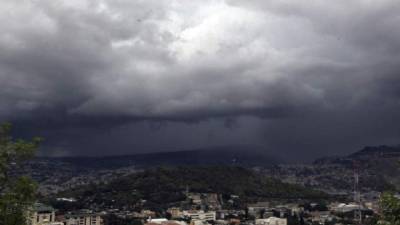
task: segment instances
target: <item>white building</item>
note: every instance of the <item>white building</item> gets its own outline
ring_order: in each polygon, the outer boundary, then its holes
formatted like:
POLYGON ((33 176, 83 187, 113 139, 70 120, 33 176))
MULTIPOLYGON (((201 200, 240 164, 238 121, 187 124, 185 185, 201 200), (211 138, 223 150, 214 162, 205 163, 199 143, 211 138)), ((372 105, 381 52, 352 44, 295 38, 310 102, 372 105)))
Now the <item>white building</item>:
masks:
POLYGON ((191 211, 183 211, 183 216, 189 217, 192 219, 190 220, 199 221, 215 221, 216 219, 216 213, 215 211, 211 211, 205 212, 201 210, 195 211, 189 210, 191 211))
POLYGON ((255 225, 287 225, 287 219, 285 218, 269 217, 270 218, 262 219, 256 219, 255 221, 255 225))
POLYGON ((349 204, 341 203, 333 207, 332 208, 333 211, 340 212, 344 213, 349 212, 360 209, 362 209, 362 207, 356 204, 352 203, 349 204))
POLYGON ((164 218, 152 218, 150 217, 147 221, 147 223, 152 223, 161 224, 169 221, 168 219, 164 218))

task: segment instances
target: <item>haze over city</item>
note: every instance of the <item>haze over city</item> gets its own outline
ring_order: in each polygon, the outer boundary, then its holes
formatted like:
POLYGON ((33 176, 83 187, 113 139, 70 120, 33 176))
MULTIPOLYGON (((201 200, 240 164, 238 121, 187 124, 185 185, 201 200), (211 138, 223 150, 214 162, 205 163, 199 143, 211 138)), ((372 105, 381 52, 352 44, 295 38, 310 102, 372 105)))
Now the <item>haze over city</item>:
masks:
POLYGON ((349 154, 369 145, 396 145, 400 143, 400 22, 398 2, 389 0, 375 1, 296 1, 198 0, 186 1, 156 0, 136 1, 76 0, 60 1, 56 0, 26 1, 2 0, 0 6, 0 120, 14 123, 15 134, 23 137, 42 136, 45 140, 38 154, 43 156, 112 155, 213 148, 217 146, 249 146, 292 161, 309 161, 322 156, 349 154))

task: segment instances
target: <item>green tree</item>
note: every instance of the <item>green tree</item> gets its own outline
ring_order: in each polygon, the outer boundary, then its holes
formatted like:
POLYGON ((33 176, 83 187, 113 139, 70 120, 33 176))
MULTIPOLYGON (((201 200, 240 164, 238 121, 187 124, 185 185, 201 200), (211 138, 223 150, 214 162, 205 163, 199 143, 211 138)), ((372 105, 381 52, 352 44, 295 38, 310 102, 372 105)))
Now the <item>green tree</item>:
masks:
POLYGON ((34 156, 34 154, 40 142, 40 138, 34 138, 30 140, 14 139, 11 135, 11 124, 7 123, 0 125, 0 224, 15 225, 22 225, 26 224, 26 218, 29 207, 34 203, 35 197, 36 186, 35 182, 28 177, 24 176, 16 176, 15 171, 23 162, 34 156))
POLYGON ((381 197, 381 207, 382 219, 381 224, 394 225, 400 225, 400 199, 396 198, 393 193, 384 193, 381 197))

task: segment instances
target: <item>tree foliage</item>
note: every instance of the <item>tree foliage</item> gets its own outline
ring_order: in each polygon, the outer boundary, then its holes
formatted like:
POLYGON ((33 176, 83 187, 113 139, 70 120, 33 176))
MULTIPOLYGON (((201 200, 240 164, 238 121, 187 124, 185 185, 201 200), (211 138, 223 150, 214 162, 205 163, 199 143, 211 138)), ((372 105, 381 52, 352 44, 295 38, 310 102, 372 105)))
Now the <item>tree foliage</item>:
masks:
POLYGON ((6 123, 1 125, 0 126, 0 224, 15 225, 24 225, 26 222, 26 213, 28 209, 34 201, 35 195, 36 185, 29 177, 23 176, 17 176, 15 173, 15 169, 19 167, 23 162, 32 157, 33 157, 41 138, 34 138, 30 140, 14 139, 11 135, 11 124, 6 123))
MULTIPOLYGON (((380 203, 382 219, 379 223, 379 224, 390 225, 400 225, 400 199, 393 194, 392 192, 387 192, 382 194, 380 201, 380 203)), ((397 163, 400 164, 400 162, 397 163)))
POLYGON ((381 224, 394 225, 400 225, 400 199, 396 198, 393 193, 384 193, 381 198, 381 208, 382 218, 383 220, 381 224))

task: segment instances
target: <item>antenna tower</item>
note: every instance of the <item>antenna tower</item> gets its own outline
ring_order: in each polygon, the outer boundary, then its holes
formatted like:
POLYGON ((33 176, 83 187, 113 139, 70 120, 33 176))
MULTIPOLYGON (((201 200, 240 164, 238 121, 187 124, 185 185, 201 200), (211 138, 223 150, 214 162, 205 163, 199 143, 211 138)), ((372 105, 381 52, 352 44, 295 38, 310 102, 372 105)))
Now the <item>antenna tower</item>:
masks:
POLYGON ((359 167, 357 163, 355 161, 354 164, 354 201, 357 205, 358 207, 354 212, 354 221, 358 222, 356 223, 358 224, 362 224, 362 219, 361 200, 361 196, 359 186, 359 167))

